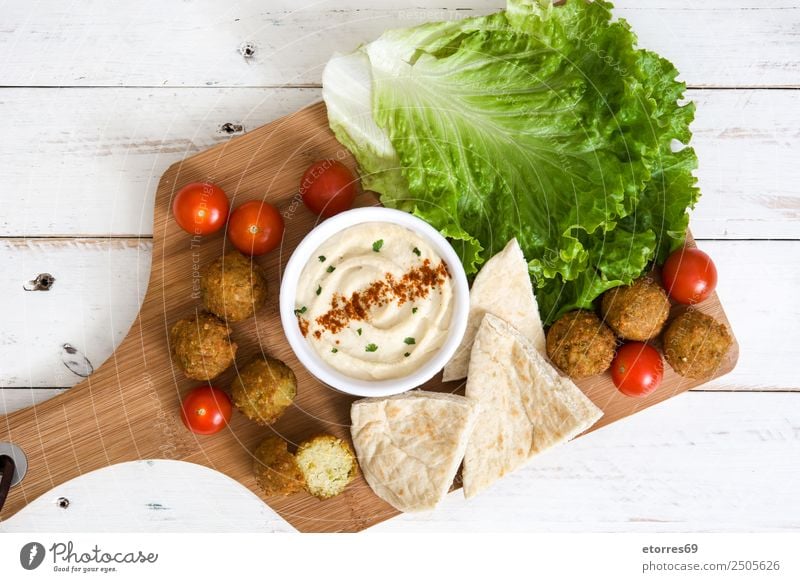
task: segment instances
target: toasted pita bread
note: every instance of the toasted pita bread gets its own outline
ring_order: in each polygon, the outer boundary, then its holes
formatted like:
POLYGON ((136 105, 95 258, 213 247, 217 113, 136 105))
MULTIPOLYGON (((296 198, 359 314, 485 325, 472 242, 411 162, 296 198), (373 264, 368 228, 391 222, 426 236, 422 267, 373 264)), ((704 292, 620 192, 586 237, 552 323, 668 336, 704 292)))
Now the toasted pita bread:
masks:
POLYGON ((476 404, 461 396, 419 391, 411 392, 387 398, 368 398, 354 402, 351 408, 351 433, 357 457, 364 476, 375 493, 398 510, 405 512, 431 510, 448 491, 464 454, 465 448, 476 418, 476 404))
POLYGON ((489 313, 514 324, 521 334, 527 338, 541 354, 545 355, 545 336, 539 314, 538 307, 533 291, 527 263, 516 239, 512 239, 501 252, 492 257, 482 268, 475 278, 470 293, 470 309, 467 328, 463 339, 455 354, 445 367, 443 377, 444 381, 459 380, 467 376, 469 361, 473 343, 484 315, 489 313))
POLYGON ((558 444, 568 441, 592 426, 603 414, 569 378, 560 376, 524 336, 507 323, 487 313, 477 333, 472 351, 466 390, 466 397, 478 404, 480 412, 466 450, 463 471, 464 493, 467 498, 472 497, 495 481, 526 463, 533 456, 558 444))

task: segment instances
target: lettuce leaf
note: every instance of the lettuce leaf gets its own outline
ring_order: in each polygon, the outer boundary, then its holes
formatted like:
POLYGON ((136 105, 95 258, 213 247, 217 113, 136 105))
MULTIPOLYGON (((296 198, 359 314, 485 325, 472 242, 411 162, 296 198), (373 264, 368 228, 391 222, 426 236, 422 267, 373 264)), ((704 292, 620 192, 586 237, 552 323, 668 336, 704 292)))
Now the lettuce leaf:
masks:
POLYGON ((682 242, 688 219, 687 212, 699 195, 692 172, 696 165, 695 151, 688 147, 673 152, 673 143, 688 144, 694 106, 680 104, 684 90, 674 67, 656 54, 636 48, 636 38, 625 21, 612 22, 609 2, 572 0, 555 7, 547 0, 511 0, 506 11, 487 16, 390 31, 350 55, 333 57, 323 76, 323 93, 333 131, 358 160, 364 186, 380 193, 383 204, 415 213, 449 237, 469 274, 476 272, 482 262, 516 236, 529 263, 543 320, 549 323, 569 309, 586 308, 606 289, 630 282, 682 242))

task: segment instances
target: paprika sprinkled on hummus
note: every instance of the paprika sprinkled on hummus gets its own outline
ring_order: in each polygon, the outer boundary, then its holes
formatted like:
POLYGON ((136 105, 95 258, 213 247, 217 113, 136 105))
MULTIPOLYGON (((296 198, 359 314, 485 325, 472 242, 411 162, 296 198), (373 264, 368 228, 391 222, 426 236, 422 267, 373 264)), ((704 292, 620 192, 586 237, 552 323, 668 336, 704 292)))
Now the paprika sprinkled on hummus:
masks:
POLYGON ((349 228, 333 236, 320 246, 304 269, 299 280, 295 311, 302 334, 324 361, 347 376, 363 379, 388 379, 406 375, 432 357, 445 341, 452 313, 453 285, 447 265, 423 237, 404 227, 388 223, 364 223, 349 228), (318 260, 317 256, 326 256, 325 262, 318 260))
POLYGON ((397 281, 392 273, 386 273, 384 279, 374 282, 362 292, 354 292, 349 298, 334 296, 331 303, 331 310, 316 318, 316 322, 322 329, 315 331, 315 337, 320 338, 322 330, 336 334, 353 321, 362 321, 368 319, 370 310, 374 307, 380 307, 391 301, 396 301, 399 307, 408 301, 423 299, 434 289, 442 285, 449 277, 446 264, 442 261, 435 267, 431 266, 429 259, 425 259, 420 267, 414 267, 397 281))

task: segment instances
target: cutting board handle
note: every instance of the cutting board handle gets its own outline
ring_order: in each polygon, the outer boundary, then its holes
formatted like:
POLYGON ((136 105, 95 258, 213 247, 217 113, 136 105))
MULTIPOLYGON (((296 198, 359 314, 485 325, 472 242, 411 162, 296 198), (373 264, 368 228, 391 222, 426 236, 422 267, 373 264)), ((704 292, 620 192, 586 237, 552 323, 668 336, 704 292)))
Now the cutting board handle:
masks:
MULTIPOLYGON (((83 383, 56 398, 29 409, 13 413, 0 422, 0 442, 14 442, 23 448, 31 467, 21 484, 12 488, 0 517, 5 518, 53 487, 83 473, 115 463, 148 458, 166 458, 198 463, 229 475, 257 495, 301 531, 357 531, 397 514, 395 510, 376 496, 361 477, 341 495, 323 502, 307 494, 265 497, 254 478, 252 451, 269 434, 280 434, 295 442, 324 431, 348 439, 351 400, 318 383, 297 361, 282 332, 277 305, 280 273, 291 252, 318 221, 296 196, 297 187, 310 163, 322 159, 338 159, 355 169, 355 161, 330 131, 324 106, 321 102, 174 164, 162 177, 156 192, 151 277, 139 317, 114 355, 83 383), (287 226, 281 250, 259 258, 272 283, 269 300, 259 317, 235 323, 232 336, 240 345, 236 360, 241 364, 265 350, 292 367, 298 379, 298 394, 294 407, 271 428, 262 427, 235 413, 226 431, 198 439, 179 421, 180 393, 197 385, 171 366, 168 345, 168 327, 195 309, 195 265, 207 264, 225 252, 225 237, 221 232, 196 244, 171 218, 171 201, 175 191, 190 182, 211 180, 227 192, 234 206, 250 200, 270 201, 283 212, 287 226)), ((607 374, 578 381, 579 387, 604 409, 604 417, 592 429, 605 426, 704 382, 678 377, 667 368, 661 390, 635 402, 619 394, 607 374)), ((697 308, 728 324, 715 294, 697 308)), ((237 369, 233 367, 213 381, 223 388, 231 385, 237 369)), ((735 343, 717 376, 731 370, 736 360, 737 347, 735 343)), ((437 378, 426 389, 453 391, 437 378)), ((363 206, 376 203, 366 193, 359 197, 363 206)))
MULTIPOLYGON (((140 360, 141 370, 145 370, 143 352, 137 345, 137 334, 130 333, 111 357, 91 376, 73 388, 47 401, 13 413, 5 417, 0 425, 0 441, 14 444, 21 448, 27 461, 27 470, 21 482, 11 487, 5 505, 0 512, 0 519, 6 519, 21 509, 29 502, 56 486, 82 474, 117 463, 145 458, 165 457, 156 441, 159 412, 162 408, 162 399, 146 373, 137 378, 118 369, 119 360, 124 360, 128 369, 132 360, 140 360)), ((159 420, 169 425, 176 421, 167 415, 159 420)), ((132 330, 140 325, 138 319, 132 330)))

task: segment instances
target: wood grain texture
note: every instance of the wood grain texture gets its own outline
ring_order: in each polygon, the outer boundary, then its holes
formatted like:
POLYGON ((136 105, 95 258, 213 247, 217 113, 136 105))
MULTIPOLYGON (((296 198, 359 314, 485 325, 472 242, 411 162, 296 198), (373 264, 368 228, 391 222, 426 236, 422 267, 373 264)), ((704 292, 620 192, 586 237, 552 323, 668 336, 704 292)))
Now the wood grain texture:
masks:
MULTIPOLYGON (((0 329, 0 387, 0 403, 6 392, 8 413, 21 407, 27 400, 18 400, 13 391, 20 389, 27 393, 30 386, 71 387, 82 380, 64 367, 61 355, 63 342, 74 343, 98 367, 117 347, 136 317, 147 285, 151 255, 151 241, 29 239, 25 240, 0 240, 0 264, 15 265, 0 280, 0 294, 13 309, 7 311, 0 329), (48 293, 29 293, 22 290, 21 281, 42 270, 58 275, 56 286, 48 293), (18 264, 37 265, 36 269, 19 269, 18 264)), ((748 391, 800 391, 800 383, 793 363, 795 346, 800 345, 800 308, 794 290, 800 287, 800 269, 793 268, 800 253, 800 241, 718 241, 704 240, 697 243, 715 259, 719 273, 718 292, 740 344, 740 358, 736 368, 729 374, 703 385, 701 390, 748 391), (771 288, 769 302, 753 301, 763 294, 763 282, 773 278, 779 272, 782 283, 771 288)), ((38 401, 54 393, 45 389, 38 401)))
MULTIPOLYGON (((53 486, 79 474, 115 463, 146 458, 171 458, 202 464, 223 472, 259 494, 252 473, 251 451, 270 431, 235 415, 228 431, 200 440, 181 427, 177 413, 180 395, 197 383, 184 378, 168 358, 167 332, 174 322, 197 309, 193 296, 197 284, 196 265, 208 263, 223 252, 225 239, 220 235, 197 239, 187 236, 170 217, 171 196, 184 184, 199 180, 211 180, 227 191, 233 206, 250 199, 270 200, 283 212, 287 225, 283 246, 260 261, 270 275, 272 289, 268 304, 257 317, 234 325, 234 338, 240 345, 237 366, 263 350, 287 362, 297 375, 299 391, 294 408, 272 427, 293 443, 324 430, 347 439, 351 399, 320 384, 298 363, 284 339, 277 309, 277 289, 281 265, 317 220, 295 198, 296 183, 312 160, 336 157, 353 167, 354 161, 329 131, 324 106, 319 103, 169 167, 160 182, 155 205, 153 260, 148 290, 138 319, 112 359, 76 388, 39 406, 11 414, 0 428, 0 440, 15 442, 25 450, 29 461, 28 477, 9 495, 3 515, 10 515, 53 486)), ((341 495, 324 503, 304 493, 265 501, 300 531, 358 531, 397 514, 373 494, 361 477, 341 495)), ((607 377, 596 377, 580 382, 581 387, 606 413, 592 431, 702 383, 678 377, 667 369, 661 389, 645 399, 633 400, 621 396, 607 377)), ((700 308, 727 322, 715 295, 700 308)), ((450 391, 458 390, 456 382, 445 386, 436 378, 425 388, 450 391)), ((730 371, 738 353, 735 345, 719 373, 730 371)), ((235 370, 230 369, 214 382, 227 387, 235 370)), ((359 204, 375 204, 374 198, 366 194, 360 197, 359 204)))
MULTIPOLYGON (((317 89, 289 89, 274 92, 246 88, 247 84, 317 82, 326 50, 350 50, 357 34, 378 35, 380 22, 391 22, 389 11, 376 16, 374 0, 323 2, 284 0, 257 1, 107 4, 96 0, 67 5, 52 1, 4 3, 0 37, 0 108, 6 121, 0 128, 0 174, 5 212, 0 216, 0 236, 93 235, 149 235, 157 176, 173 162, 229 138, 218 126, 243 121, 247 131, 318 99, 317 89), (269 56, 270 42, 295 36, 308 46, 269 56), (256 44, 255 59, 244 59, 238 49, 249 40, 256 44), (334 24, 321 35, 312 34, 322 21, 334 24), (81 84, 82 89, 46 88, 81 84)), ((447 498, 434 514, 403 515, 377 526, 378 531, 712 531, 797 530, 800 522, 796 509, 798 410, 795 394, 720 394, 690 393, 592 434, 500 482, 491 493, 466 505, 458 492, 447 498)), ((798 91, 740 89, 689 92, 699 105, 695 129, 704 197, 693 216, 693 231, 703 238, 798 238, 798 91)), ((253 495, 224 476, 186 463, 143 462, 101 470, 58 487, 0 526, 3 531, 271 531, 290 527, 253 495), (53 501, 64 492, 72 499, 70 510, 62 511, 53 501)), ((702 87, 800 87, 796 0, 709 0, 623 0, 618 11, 633 23, 643 45, 665 51, 692 84, 702 87)), ((794 291, 800 284, 794 241, 701 241, 720 266, 720 295, 742 347, 737 370, 702 389, 799 389, 794 364, 800 317, 794 291)), ((118 337, 106 332, 111 298, 83 291, 99 284, 108 295, 130 291, 109 280, 105 261, 92 260, 84 271, 85 283, 58 297, 47 310, 85 313, 86 333, 98 338, 84 348, 107 354, 118 337)), ((454 7, 489 9, 503 2, 478 0, 394 0, 400 24, 457 16, 454 7)), ((15 366, 40 350, 33 336, 30 344, 16 342, 0 361, 0 387, 8 370, 23 387, 25 374, 46 386, 49 373, 15 366)), ((0 401, 11 409, 52 396, 52 389, 0 389, 0 401)), ((0 248, 0 261, 12 268, 41 241, 30 241, 24 246, 0 248)), ((56 248, 48 250, 53 259, 79 264, 78 254, 98 255, 90 250, 56 248)), ((83 330, 74 316, 51 328, 52 335, 70 337, 83 330)), ((137 310, 131 296, 114 311, 114 329, 137 310)), ((21 335, 25 322, 19 316, 1 331, 21 335)), ((126 261, 131 248, 112 250, 110 262, 126 261)), ((15 301, 1 277, 0 296, 15 301)), ((29 307, 25 319, 40 315, 29 307)))
MULTIPOLYGON (((795 500, 799 467, 794 460, 800 441, 800 394, 718 394, 689 392, 534 459, 530 464, 500 481, 484 494, 465 502, 460 491, 451 493, 432 513, 402 515, 370 528, 370 532, 443 533, 518 531, 561 532, 703 532, 797 531, 800 527, 800 507, 795 500)), ((224 475, 196 465, 171 461, 142 461, 113 466, 61 484, 0 525, 0 532, 252 532, 293 531, 290 525, 245 488, 224 475), (69 509, 59 509, 55 500, 62 496, 70 500, 69 509)))
MULTIPOLYGON (((153 231, 152 214, 157 178, 170 164, 232 138, 221 130, 223 124, 240 125, 247 132, 320 99, 319 89, 76 89, 0 89, 0 112, 12 122, 0 125, 0 189, 15 194, 4 198, 4 211, 0 216, 0 236, 151 236, 153 231)), ((692 90, 687 96, 698 104, 693 143, 699 157, 699 182, 703 195, 692 217, 692 229, 698 238, 765 238, 800 239, 800 164, 794 163, 800 144, 800 90, 692 90)))
MULTIPOLYGON (((321 68, 334 51, 350 51, 363 42, 373 39, 389 28, 406 27, 433 20, 448 20, 496 11, 506 6, 502 0, 401 0, 385 7, 366 0, 325 1, 299 0, 220 2, 213 0, 190 0, 166 3, 158 0, 110 4, 101 0, 89 0, 76 4, 12 2, 4 7, 0 39, 0 62, 4 62, 3 86, 262 86, 319 84, 321 68), (247 59, 241 49, 246 42, 255 49, 247 59)), ((615 13, 630 20, 644 47, 654 49, 674 62, 691 86, 800 87, 800 37, 796 34, 800 8, 790 0, 777 0, 766 3, 756 0, 617 0, 615 13)))

